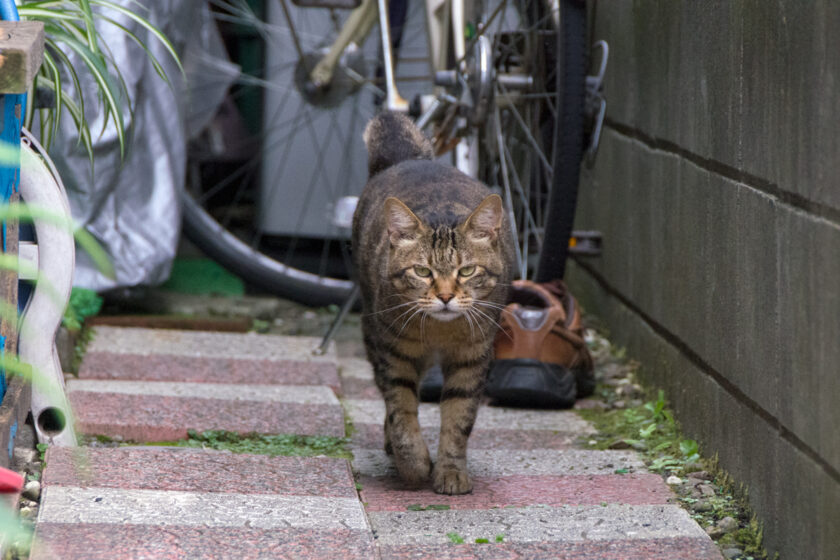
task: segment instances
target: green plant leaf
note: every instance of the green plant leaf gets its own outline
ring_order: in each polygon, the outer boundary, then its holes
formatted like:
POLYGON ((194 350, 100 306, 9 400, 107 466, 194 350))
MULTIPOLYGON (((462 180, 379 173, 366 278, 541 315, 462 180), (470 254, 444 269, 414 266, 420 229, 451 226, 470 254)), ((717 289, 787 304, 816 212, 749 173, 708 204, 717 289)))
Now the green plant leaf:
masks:
POLYGON ((76 241, 81 249, 86 251, 99 271, 108 278, 114 278, 113 266, 105 252, 91 234, 82 229, 75 229, 75 225, 70 217, 35 206, 29 206, 19 203, 0 205, 0 222, 15 219, 25 221, 40 220, 66 229, 72 232, 76 241))
POLYGON ((456 532, 450 532, 446 534, 452 544, 462 544, 465 542, 463 538, 456 532))
POLYGON ((62 322, 64 326, 71 330, 79 330, 87 317, 94 316, 100 312, 103 303, 103 299, 95 291, 81 288, 74 287, 71 292, 70 298, 62 322))
POLYGON ((99 92, 104 100, 105 114, 103 120, 103 128, 109 120, 113 120, 119 141, 121 157, 124 157, 126 141, 121 99, 123 98, 115 85, 106 65, 104 57, 99 54, 70 34, 68 31, 72 26, 61 28, 54 25, 46 24, 45 29, 49 31, 54 41, 64 44, 78 55, 99 87, 99 92))
POLYGON ((20 150, 19 146, 14 146, 4 142, 0 142, 0 165, 3 165, 11 167, 18 167, 20 163, 20 150))
POLYGON ((651 424, 646 427, 639 430, 639 434, 641 438, 646 439, 650 437, 655 431, 657 427, 656 424, 651 424))
MULTIPOLYGON (((78 75, 79 67, 86 67, 95 81, 104 107, 103 128, 113 119, 119 143, 121 157, 125 156, 126 145, 125 116, 133 114, 128 90, 119 67, 107 51, 107 44, 102 44, 95 23, 100 20, 116 26, 142 48, 156 72, 164 81, 170 82, 164 68, 148 46, 150 41, 160 42, 184 76, 182 64, 171 42, 162 31, 138 12, 147 9, 138 1, 126 7, 109 0, 75 0, 31 1, 23 0, 18 10, 22 19, 44 21, 46 38, 44 63, 36 76, 34 87, 48 87, 56 93, 56 109, 38 110, 41 123, 41 141, 48 149, 59 128, 60 112, 65 109, 73 116, 73 120, 79 131, 79 143, 85 146, 93 170, 94 156, 89 128, 85 110, 85 97, 78 75), (114 18, 118 15, 135 23, 149 33, 149 41, 143 40, 114 18), (71 103, 62 83, 63 71, 74 83, 75 102, 71 103), (68 58, 65 50, 78 54, 81 62, 76 64, 68 58)), ((31 104, 27 108, 25 126, 30 129, 35 112, 31 104)))
MULTIPOLYGON (((135 12, 108 0, 91 0, 91 3, 120 13, 134 21, 149 32, 157 40, 163 45, 174 61, 183 75, 185 75, 180 59, 172 44, 163 32, 146 19, 141 17, 135 12)), ((136 5, 142 7, 142 4, 135 2, 136 5)), ((150 51, 144 47, 144 49, 148 54, 150 51)), ((166 80, 165 74, 160 75, 166 80)))
MULTIPOLYGON (((89 156, 91 164, 91 172, 93 169, 93 149, 91 135, 83 114, 83 106, 77 105, 74 100, 63 92, 62 97, 63 108, 66 109, 73 119, 79 132, 78 144, 83 144, 89 156)), ((53 110, 41 110, 42 117, 41 120, 42 124, 52 118, 53 110)), ((54 83, 43 77, 38 82, 43 86, 55 90, 54 83)), ((48 147, 48 143, 42 142, 43 146, 48 147)))
POLYGON ((699 453, 699 449, 698 444, 695 440, 691 439, 685 439, 679 442, 679 447, 681 452, 685 457, 696 455, 699 453))

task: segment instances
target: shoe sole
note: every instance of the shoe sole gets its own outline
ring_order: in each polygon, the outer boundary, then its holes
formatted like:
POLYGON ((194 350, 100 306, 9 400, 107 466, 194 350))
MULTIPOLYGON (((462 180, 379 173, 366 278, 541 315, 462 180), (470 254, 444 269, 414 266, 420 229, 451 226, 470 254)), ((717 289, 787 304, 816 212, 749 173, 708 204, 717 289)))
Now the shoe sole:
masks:
POLYGON ((532 408, 569 408, 574 405, 577 394, 576 377, 574 373, 561 365, 544 363, 537 360, 520 358, 518 359, 496 360, 491 364, 485 393, 497 405, 532 408))
POLYGON ((439 402, 442 393, 443 381, 443 376, 441 368, 436 365, 429 369, 424 376, 420 384, 419 393, 419 398, 421 402, 431 402, 435 403, 439 402))

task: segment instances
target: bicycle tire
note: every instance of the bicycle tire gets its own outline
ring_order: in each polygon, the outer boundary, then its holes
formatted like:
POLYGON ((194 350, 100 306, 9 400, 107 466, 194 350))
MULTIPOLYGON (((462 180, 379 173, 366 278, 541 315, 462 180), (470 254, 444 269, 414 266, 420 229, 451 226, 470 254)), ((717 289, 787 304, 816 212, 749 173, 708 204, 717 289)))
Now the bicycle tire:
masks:
MULTIPOLYGON (((582 119, 582 95, 584 61, 579 60, 581 53, 585 58, 585 5, 568 0, 560 0, 560 27, 557 31, 556 51, 553 55, 556 59, 556 77, 557 111, 562 116, 555 119, 552 128, 551 141, 545 142, 550 148, 551 167, 560 171, 539 194, 537 206, 547 205, 548 211, 540 210, 534 225, 545 230, 540 236, 552 242, 542 244, 542 249, 535 255, 540 262, 540 275, 552 269, 541 262, 549 257, 552 264, 565 264, 565 251, 571 226, 558 229, 555 217, 568 213, 568 193, 576 194, 582 148, 582 132, 578 149, 575 133, 565 133, 577 127, 575 103, 580 102, 579 118, 582 119), (565 237, 561 255, 556 252, 556 239, 565 237), (581 96, 570 95, 580 82, 581 96)), ((209 256, 253 285, 281 296, 314 305, 337 303, 347 298, 353 284, 348 280, 313 273, 272 260, 233 235, 190 197, 186 192, 184 206, 184 230, 187 236, 209 256)), ((480 154, 481 163, 492 159, 492 154, 480 154)), ((485 173, 479 177, 492 186, 491 178, 485 173)), ((521 12, 527 2, 513 2, 521 12)), ((525 233, 526 262, 529 234, 525 233)), ((570 214, 574 215, 574 197, 570 214)), ((539 130, 540 121, 532 129, 539 130)), ((525 197, 526 212, 529 199, 525 197)), ((582 131, 582 120, 578 126, 582 131)), ((533 266, 529 273, 533 277, 533 266)), ((550 278, 555 274, 548 272, 550 278)))
POLYGON ((516 237, 518 277, 538 280, 558 277, 557 265, 565 262, 570 224, 567 229, 568 193, 576 194, 583 148, 583 109, 585 77, 586 12, 584 1, 560 0, 556 3, 520 0, 516 5, 524 19, 516 32, 526 34, 525 39, 504 38, 511 32, 503 28, 494 40, 494 57, 500 73, 506 70, 505 56, 512 59, 512 76, 525 74, 533 79, 530 89, 519 93, 503 88, 500 80, 495 89, 493 115, 484 127, 480 155, 481 177, 488 185, 500 188, 506 196, 516 237), (558 219, 564 227, 558 228, 558 219))
POLYGON ((535 280, 540 283, 563 278, 569 253, 569 243, 574 223, 581 164, 584 152, 585 124, 585 89, 587 65, 587 46, 586 3, 579 0, 560 0, 560 25, 557 38, 557 64, 558 124, 555 128, 554 141, 554 180, 549 197, 543 249, 540 254, 535 280))
POLYGON ((353 281, 321 276, 297 268, 286 266, 251 248, 220 225, 189 196, 183 196, 183 230, 186 236, 203 252, 227 269, 260 289, 278 296, 314 306, 324 306, 341 302, 347 299, 353 287, 353 281))
MULTIPOLYGON (((357 178, 350 187, 341 182, 348 174, 344 168, 324 172, 318 162, 324 162, 333 152, 350 153, 334 148, 355 141, 360 145, 363 127, 378 108, 377 94, 368 86, 377 82, 374 30, 356 52, 365 60, 348 62, 342 79, 360 80, 348 87, 345 82, 307 105, 304 88, 298 82, 297 67, 280 62, 274 65, 281 74, 271 77, 271 57, 292 50, 289 29, 298 23, 316 21, 309 29, 302 27, 296 31, 300 36, 293 39, 309 54, 319 52, 326 34, 312 32, 328 18, 330 25, 339 25, 326 9, 287 7, 295 24, 284 27, 276 20, 283 15, 255 14, 235 23, 251 25, 265 45, 286 44, 287 49, 274 48, 274 54, 265 52, 265 64, 244 78, 264 86, 260 129, 254 138, 247 138, 235 145, 233 152, 243 152, 239 165, 234 165, 214 184, 206 184, 201 166, 225 167, 224 157, 235 158, 224 152, 221 164, 193 146, 188 171, 188 184, 182 195, 183 230, 186 237, 207 255, 254 287, 305 304, 317 306, 341 303, 348 297, 353 286, 349 278, 350 267, 347 243, 349 232, 327 225, 324 236, 301 234, 294 228, 304 221, 322 226, 326 221, 324 212, 314 213, 307 206, 311 192, 337 186, 331 204, 341 196, 357 195, 366 180, 366 155, 354 146, 355 158, 338 156, 354 167, 349 174, 357 178), (297 113, 281 125, 293 129, 302 110, 313 116, 301 119, 301 128, 319 119, 335 124, 347 102, 364 109, 351 115, 351 122, 334 134, 332 129, 312 131, 312 141, 320 152, 306 178, 310 189, 296 210, 284 209, 296 216, 297 224, 282 225, 290 233, 260 232, 262 214, 269 211, 259 207, 267 198, 269 208, 275 199, 284 199, 285 193, 306 188, 278 172, 276 180, 262 167, 272 154, 266 146, 276 142, 271 134, 282 134, 282 130, 271 131, 271 124, 283 110, 271 105, 272 88, 284 88, 300 97, 288 103, 297 113), (255 216, 242 220, 219 214, 218 209, 229 202, 234 212, 243 209, 255 216), (279 188, 268 187, 268 195, 254 182, 265 179, 266 174, 279 188), (315 247, 301 258, 292 252, 302 245, 315 247), (209 191, 211 197, 223 195, 222 205, 205 198, 209 191), (236 179, 217 189, 218 185, 237 175, 236 179), (364 68, 364 75, 352 73, 364 68), (280 243, 279 250, 270 245, 280 243)), ((311 140, 303 137, 300 142, 285 139, 284 146, 311 140)), ((402 22, 395 22, 400 28, 396 40, 406 40, 401 32, 402 22)), ((299 164, 299 157, 283 170, 299 164)), ((294 160, 295 146, 287 160, 294 160)), ((286 100, 275 102, 286 107, 286 100)), ((282 5, 275 2, 273 10, 282 5)), ((409 62, 408 71, 415 70, 409 62)))

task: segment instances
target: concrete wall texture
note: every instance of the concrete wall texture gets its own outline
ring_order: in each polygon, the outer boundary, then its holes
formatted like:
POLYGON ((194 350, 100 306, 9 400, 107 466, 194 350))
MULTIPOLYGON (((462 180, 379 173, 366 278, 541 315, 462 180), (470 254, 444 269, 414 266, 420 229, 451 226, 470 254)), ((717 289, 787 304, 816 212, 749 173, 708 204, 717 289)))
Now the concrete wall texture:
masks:
POLYGON ((606 321, 613 339, 646 364, 644 375, 666 389, 686 432, 700 441, 706 455, 719 454, 722 466, 748 487, 750 499, 765 527, 765 543, 784 558, 840 558, 840 169, 840 1, 692 1, 600 1, 596 7, 593 39, 607 39, 612 50, 605 89, 609 102, 607 121, 595 167, 583 172, 576 227, 604 232, 603 256, 570 264, 567 280, 586 308, 606 321))

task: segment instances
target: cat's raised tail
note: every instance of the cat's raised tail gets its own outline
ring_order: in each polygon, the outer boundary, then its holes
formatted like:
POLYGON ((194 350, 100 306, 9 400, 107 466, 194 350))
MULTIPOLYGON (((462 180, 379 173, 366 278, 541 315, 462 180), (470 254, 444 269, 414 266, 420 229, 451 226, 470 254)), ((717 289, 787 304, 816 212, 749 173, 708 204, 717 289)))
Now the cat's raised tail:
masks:
POLYGON ((415 125, 413 121, 404 114, 393 112, 383 112, 371 119, 364 132, 363 136, 368 152, 369 177, 373 176, 387 168, 406 160, 434 159, 434 150, 430 141, 415 125))

